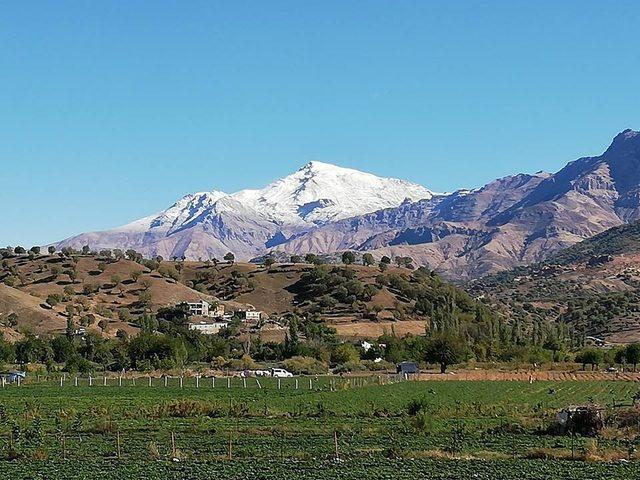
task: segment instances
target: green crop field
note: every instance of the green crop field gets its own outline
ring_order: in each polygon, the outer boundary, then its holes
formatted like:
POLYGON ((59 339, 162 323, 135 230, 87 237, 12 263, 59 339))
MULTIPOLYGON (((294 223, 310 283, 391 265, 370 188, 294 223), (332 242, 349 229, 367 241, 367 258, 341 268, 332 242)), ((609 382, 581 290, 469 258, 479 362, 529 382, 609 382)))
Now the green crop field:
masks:
POLYGON ((61 387, 56 381, 7 387, 0 390, 0 469, 3 478, 218 478, 223 479, 266 478, 481 478, 530 479, 537 478, 639 478, 640 465, 632 449, 638 434, 637 424, 602 435, 596 440, 544 433, 558 409, 571 404, 596 402, 611 416, 629 407, 640 386, 631 382, 437 382, 405 382, 380 386, 377 379, 358 381, 315 379, 300 379, 297 390, 293 379, 282 380, 280 390, 273 379, 261 381, 261 388, 250 378, 245 389, 242 379, 234 379, 229 389, 225 379, 218 379, 215 388, 204 378, 197 389, 194 379, 185 379, 182 388, 174 378, 165 385, 159 378, 149 388, 147 379, 127 380, 120 387, 113 378, 106 387, 97 379, 90 388, 85 378, 76 387, 70 379, 61 387), (633 460, 622 462, 604 455, 610 451, 633 460), (586 453, 601 455, 603 460, 583 462, 586 453), (565 460, 540 460, 542 453, 555 455, 565 460))

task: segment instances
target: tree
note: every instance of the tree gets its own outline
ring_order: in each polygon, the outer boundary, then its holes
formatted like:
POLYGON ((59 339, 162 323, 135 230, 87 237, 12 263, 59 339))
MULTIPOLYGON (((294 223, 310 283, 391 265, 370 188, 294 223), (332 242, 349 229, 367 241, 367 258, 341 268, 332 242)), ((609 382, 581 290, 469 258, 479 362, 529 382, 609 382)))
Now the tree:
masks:
POLYGON ((351 362, 356 362, 360 360, 360 356, 358 351, 353 344, 349 343, 343 343, 335 347, 331 355, 331 359, 333 363, 340 364, 351 362))
POLYGON ((413 260, 411 257, 407 256, 396 256, 395 258, 396 264, 400 267, 404 267, 409 269, 413 269, 413 260))
POLYGON ((66 334, 67 338, 71 339, 73 336, 75 331, 74 324, 72 317, 71 316, 67 319, 66 324, 66 334))
POLYGON ((49 246, 47 250, 50 255, 53 255, 55 253, 56 249, 54 246, 49 246))
POLYGON ((68 276, 72 283, 76 283, 75 282, 77 278, 77 272, 75 268, 72 268, 66 272, 68 276))
POLYGON ((389 265, 390 264, 381 261, 378 266, 380 271, 380 272, 384 272, 388 269, 389 265))
POLYGON ((235 260, 235 256, 232 252, 228 252, 228 253, 224 255, 223 259, 229 263, 229 264, 233 264, 235 260))
POLYGON ((84 255, 88 255, 90 252, 91 251, 89 245, 84 245, 82 248, 82 254, 84 255))
POLYGON ((347 265, 351 264, 355 262, 355 255, 353 252, 349 251, 345 251, 342 255, 342 262, 347 265))
POLYGON ((586 348, 579 353, 576 357, 576 362, 581 363, 583 370, 586 368, 586 365, 591 365, 591 369, 594 370, 596 365, 598 365, 602 362, 603 358, 603 351, 593 348, 586 348))
POLYGON ((640 363, 640 343, 633 343, 628 345, 625 349, 625 358, 628 363, 633 365, 634 373, 636 370, 637 364, 640 363))
POLYGON ((41 251, 41 250, 40 246, 32 246, 30 250, 31 253, 32 251, 35 255, 39 255, 41 251))
POLYGON ((116 274, 114 274, 111 278, 111 283, 113 284, 113 288, 119 288, 121 295, 124 289, 121 283, 122 279, 120 275, 116 274))
POLYGON ((142 288, 146 291, 151 287, 153 283, 151 279, 149 278, 143 278, 140 283, 141 283, 142 288))
POLYGON ((364 254, 362 258, 363 265, 368 266, 370 266, 374 264, 375 262, 374 258, 372 254, 367 252, 367 253, 364 254))
POLYGON ((148 306, 151 304, 152 296, 151 292, 148 291, 148 290, 144 290, 139 293, 138 298, 139 303, 144 306, 148 306))
POLYGON ((447 366, 458 363, 466 360, 467 354, 467 349, 465 343, 458 337, 445 334, 438 334, 429 339, 425 350, 424 359, 429 363, 438 363, 440 366, 440 372, 445 374, 447 366))
POLYGON ((131 279, 135 282, 137 282, 140 277, 142 273, 143 272, 139 270, 135 270, 131 272, 131 279))
POLYGON ((26 249, 21 246, 16 246, 14 249, 14 253, 17 255, 21 255, 26 253, 26 249))
POLYGON ((265 268, 269 268, 275 264, 275 259, 271 256, 267 256, 264 260, 264 266, 265 268))
POLYGON ((5 325, 9 327, 13 327, 17 326, 18 322, 18 317, 16 313, 12 312, 7 317, 7 321, 6 319, 5 325))
POLYGON ((391 258, 385 255, 385 256, 382 257, 380 261, 381 263, 389 265, 390 263, 391 265, 391 258))
POLYGON ((55 279, 62 273, 62 269, 59 266, 55 265, 54 265, 50 270, 54 280, 55 279))
POLYGON ((290 262, 295 264, 297 263, 301 263, 302 261, 302 257, 299 255, 292 255, 290 258, 290 262))

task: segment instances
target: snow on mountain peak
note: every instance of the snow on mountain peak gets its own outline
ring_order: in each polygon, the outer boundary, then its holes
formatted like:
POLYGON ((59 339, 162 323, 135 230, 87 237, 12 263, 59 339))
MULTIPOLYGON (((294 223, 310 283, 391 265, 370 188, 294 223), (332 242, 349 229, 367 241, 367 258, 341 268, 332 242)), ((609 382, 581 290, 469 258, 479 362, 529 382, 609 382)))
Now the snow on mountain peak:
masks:
POLYGON ((294 224, 309 223, 319 224, 375 211, 400 205, 405 199, 415 200, 432 198, 433 193, 420 185, 396 179, 378 177, 371 174, 322 162, 311 161, 294 173, 276 181, 261 190, 242 191, 232 195, 242 203, 248 203, 257 211, 275 221, 294 224))
POLYGON ((166 210, 124 226, 117 230, 129 232, 151 230, 173 232, 198 223, 213 215, 229 212, 283 225, 298 226, 321 224, 400 205, 404 202, 431 198, 435 194, 420 185, 397 179, 380 177, 356 170, 318 161, 311 161, 292 174, 275 181, 261 189, 249 189, 230 194, 219 191, 201 192, 186 195, 166 210))

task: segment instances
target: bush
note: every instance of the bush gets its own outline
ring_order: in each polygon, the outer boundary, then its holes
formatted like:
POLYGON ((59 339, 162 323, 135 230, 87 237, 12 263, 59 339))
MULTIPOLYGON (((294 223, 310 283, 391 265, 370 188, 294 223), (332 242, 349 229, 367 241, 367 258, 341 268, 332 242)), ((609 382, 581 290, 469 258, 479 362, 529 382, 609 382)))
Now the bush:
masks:
POLYGON ((153 418, 163 418, 168 417, 179 418, 202 417, 202 416, 213 417, 218 417, 222 415, 222 411, 217 405, 199 400, 181 400, 154 406, 146 413, 153 418))
POLYGON ((295 356, 288 359, 283 362, 283 367, 295 374, 304 374, 309 375, 326 373, 328 370, 328 366, 324 363, 312 357, 295 356))

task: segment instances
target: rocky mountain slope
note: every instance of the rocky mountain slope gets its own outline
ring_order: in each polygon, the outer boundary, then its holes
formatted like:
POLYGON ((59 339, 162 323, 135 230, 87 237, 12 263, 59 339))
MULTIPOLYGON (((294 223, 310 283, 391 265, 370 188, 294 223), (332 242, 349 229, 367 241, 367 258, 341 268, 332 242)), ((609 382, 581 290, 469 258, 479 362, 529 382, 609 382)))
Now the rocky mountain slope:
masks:
POLYGON ((419 264, 425 264, 451 278, 472 278, 519 265, 543 260, 550 254, 612 227, 637 219, 640 211, 640 133, 627 130, 618 135, 604 154, 596 157, 585 157, 571 163, 555 174, 516 175, 502 178, 476 190, 458 192, 324 225, 279 245, 276 249, 294 253, 325 252, 339 250, 368 250, 380 255, 409 255, 419 264))
POLYGON ((480 188, 439 195, 423 187, 399 180, 383 178, 314 161, 293 174, 275 182, 261 190, 246 190, 230 195, 215 191, 188 195, 165 211, 114 230, 84 234, 58 243, 57 247, 132 248, 146 255, 161 255, 166 258, 185 256, 190 259, 220 257, 230 250, 243 261, 273 251, 289 254, 330 253, 346 250, 371 251, 376 256, 411 256, 417 265, 425 265, 450 278, 467 279, 545 259, 552 253, 618 225, 640 218, 640 133, 626 129, 614 138, 613 143, 601 156, 579 158, 556 173, 517 174, 496 180, 480 188))
POLYGON ((164 211, 109 231, 86 233, 60 242, 55 246, 78 248, 87 244, 94 248, 132 248, 147 256, 161 255, 166 258, 184 257, 191 259, 221 257, 231 250, 239 260, 247 260, 316 226, 398 205, 404 202, 430 198, 435 195, 424 187, 405 181, 381 177, 320 162, 311 162, 296 172, 259 190, 244 190, 230 195, 217 191, 196 193, 186 196, 164 211))

